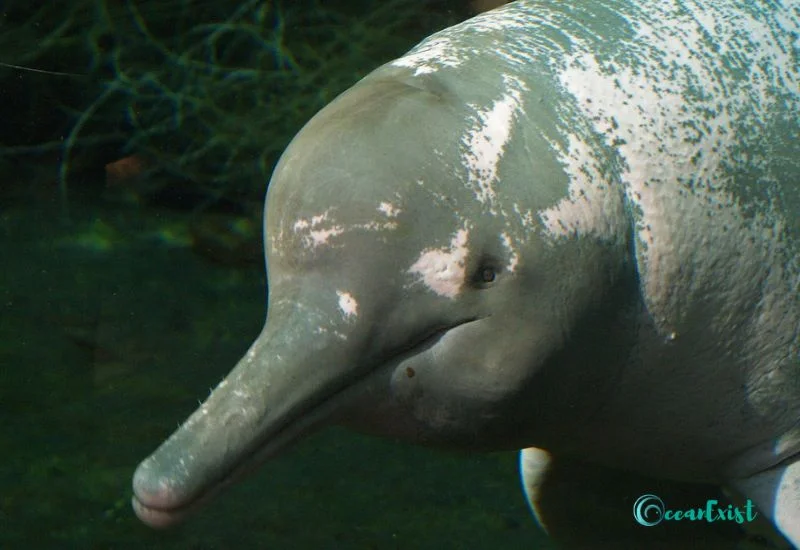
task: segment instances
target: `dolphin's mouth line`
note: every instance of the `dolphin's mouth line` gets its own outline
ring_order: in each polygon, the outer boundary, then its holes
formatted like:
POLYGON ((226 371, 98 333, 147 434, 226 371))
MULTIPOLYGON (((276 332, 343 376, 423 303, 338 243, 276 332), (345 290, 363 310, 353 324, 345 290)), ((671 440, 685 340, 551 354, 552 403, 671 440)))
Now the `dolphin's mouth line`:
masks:
POLYGON ((460 326, 482 319, 481 317, 471 317, 449 325, 444 325, 432 330, 425 335, 408 345, 398 349, 390 354, 394 358, 393 361, 401 361, 416 352, 431 346, 448 332, 460 326))
POLYGON ((176 506, 164 507, 147 505, 134 494, 132 498, 132 504, 137 514, 143 519, 150 519, 153 525, 166 526, 176 523, 199 508, 223 490, 254 470, 264 462, 288 446, 303 435, 311 431, 333 416, 333 412, 340 408, 341 403, 355 398, 372 377, 385 369, 392 369, 392 365, 405 359, 415 351, 429 347, 450 330, 481 319, 480 317, 472 317, 438 329, 410 346, 395 353, 394 358, 352 380, 348 380, 337 389, 323 397, 309 407, 299 411, 274 428, 258 438, 258 443, 248 452, 244 454, 205 489, 198 493, 189 500, 176 506))

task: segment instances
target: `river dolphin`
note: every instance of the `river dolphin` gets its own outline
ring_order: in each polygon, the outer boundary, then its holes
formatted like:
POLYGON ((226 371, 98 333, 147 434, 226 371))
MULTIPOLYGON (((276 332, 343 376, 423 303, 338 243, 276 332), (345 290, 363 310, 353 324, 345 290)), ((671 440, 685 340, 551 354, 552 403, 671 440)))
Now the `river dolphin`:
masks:
MULTIPOLYGON (((208 398, 135 472, 133 506, 141 520, 156 527, 170 524, 223 487, 314 430, 333 423, 433 447, 473 450, 521 449, 522 483, 531 506, 545 528, 573 512, 566 501, 550 506, 541 491, 560 462, 685 482, 713 483, 736 490, 796 548, 800 540, 800 0, 745 2, 730 0, 520 0, 434 34, 400 58, 378 68, 315 115, 287 147, 275 170, 267 191, 264 237, 269 296, 265 327, 245 355, 208 398)), ((645 523, 664 511, 650 505, 643 510, 645 523)), ((646 529, 632 509, 631 529, 646 529)))

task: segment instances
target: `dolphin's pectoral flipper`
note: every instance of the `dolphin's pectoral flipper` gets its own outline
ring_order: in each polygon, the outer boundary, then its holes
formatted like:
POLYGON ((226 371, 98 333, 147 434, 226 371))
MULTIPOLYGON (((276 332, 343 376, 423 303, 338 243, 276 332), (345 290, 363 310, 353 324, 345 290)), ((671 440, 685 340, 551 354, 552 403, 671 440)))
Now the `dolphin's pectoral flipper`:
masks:
POLYGON ((524 449, 520 452, 519 465, 522 487, 530 509, 539 524, 545 531, 549 531, 544 517, 539 513, 538 506, 541 490, 547 475, 547 471, 552 459, 549 453, 541 449, 533 448, 524 449))
POLYGON ((755 502, 761 512, 771 519, 780 532, 793 544, 795 548, 800 548, 800 456, 796 455, 777 466, 746 478, 732 480, 731 485, 755 502))
POLYGON ((531 447, 520 451, 520 462, 519 466, 523 490, 527 501, 531 510, 540 526, 546 531, 550 531, 546 522, 546 518, 539 511, 539 507, 540 498, 552 459, 550 453, 541 449, 531 447))
POLYGON ((694 548, 727 550, 736 546, 743 536, 741 527, 733 522, 676 521, 672 522, 663 521, 650 527, 642 525, 635 520, 633 511, 636 500, 645 495, 656 495, 670 509, 685 510, 703 507, 711 499, 718 501, 721 508, 726 508, 728 501, 717 486, 681 483, 651 478, 582 461, 553 456, 548 452, 535 448, 527 448, 520 453, 520 466, 523 488, 531 509, 542 527, 561 547, 589 549, 694 548))

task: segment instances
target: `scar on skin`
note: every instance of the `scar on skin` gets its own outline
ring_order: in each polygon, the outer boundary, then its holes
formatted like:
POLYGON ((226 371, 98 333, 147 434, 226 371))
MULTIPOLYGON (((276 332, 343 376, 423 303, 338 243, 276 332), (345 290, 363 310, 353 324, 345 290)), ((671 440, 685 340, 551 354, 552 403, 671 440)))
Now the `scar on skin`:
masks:
POLYGON ((378 208, 378 210, 384 214, 388 217, 393 218, 398 216, 401 211, 402 210, 396 207, 392 204, 388 202, 381 202, 378 208))
POLYGON ((349 293, 337 290, 338 302, 339 308, 344 314, 346 318, 357 316, 358 310, 358 304, 354 297, 349 293))
POLYGON ((431 249, 423 250, 416 262, 410 267, 408 271, 418 276, 425 285, 439 295, 452 298, 458 295, 465 278, 465 265, 468 252, 467 243, 469 233, 466 228, 462 228, 453 236, 449 248, 431 249))

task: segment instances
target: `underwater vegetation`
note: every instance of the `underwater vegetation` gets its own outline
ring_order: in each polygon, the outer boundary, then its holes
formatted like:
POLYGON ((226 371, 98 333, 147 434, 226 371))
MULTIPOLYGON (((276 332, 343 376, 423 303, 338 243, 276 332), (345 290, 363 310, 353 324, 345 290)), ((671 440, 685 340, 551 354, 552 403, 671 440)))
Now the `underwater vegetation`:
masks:
POLYGON ((468 15, 467 2, 450 3, 409 0, 326 2, 315 0, 274 1, 248 0, 238 2, 174 0, 164 2, 92 0, 43 4, 12 0, 0 7, 0 81, 7 83, 8 99, 0 109, 0 117, 8 123, 0 131, 0 166, 9 167, 36 157, 58 165, 58 184, 63 202, 80 174, 133 155, 146 176, 136 180, 139 195, 153 195, 175 185, 195 206, 222 200, 260 200, 276 159, 301 124, 330 100, 377 65, 400 54, 419 39, 468 15))

